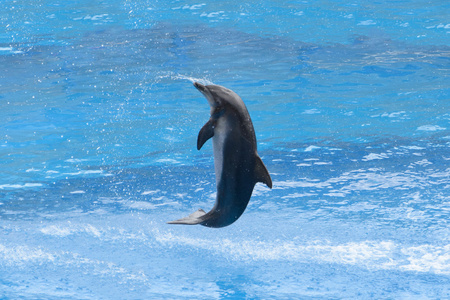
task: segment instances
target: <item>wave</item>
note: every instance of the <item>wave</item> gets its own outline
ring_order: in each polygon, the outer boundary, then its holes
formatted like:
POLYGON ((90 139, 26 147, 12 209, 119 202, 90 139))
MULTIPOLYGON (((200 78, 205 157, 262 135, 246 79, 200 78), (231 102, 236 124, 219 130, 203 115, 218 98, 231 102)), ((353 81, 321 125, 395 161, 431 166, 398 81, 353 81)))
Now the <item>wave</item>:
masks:
POLYGON ((365 241, 334 244, 327 241, 316 241, 303 244, 297 241, 279 242, 270 242, 250 240, 240 241, 235 241, 228 239, 220 239, 213 242, 209 240, 179 236, 170 233, 156 234, 155 238, 162 244, 175 244, 197 248, 202 248, 216 254, 225 256, 229 259, 241 261, 287 261, 301 263, 308 263, 315 262, 321 264, 337 264, 357 266, 371 270, 385 270, 410 271, 443 275, 450 275, 450 244, 441 246, 426 244, 412 246, 407 246, 390 241, 365 241))
MULTIPOLYGON (((320 240, 305 242, 298 239, 289 240, 265 241, 260 239, 218 238, 200 238, 177 234, 170 230, 162 230, 154 227, 148 231, 133 232, 122 228, 97 226, 90 224, 73 224, 67 223, 44 226, 40 230, 41 234, 62 238, 69 238, 74 235, 85 235, 103 242, 110 241, 121 241, 126 244, 130 242, 162 251, 166 251, 176 246, 190 253, 189 248, 195 248, 226 259, 245 263, 279 261, 307 264, 312 263, 350 265, 370 270, 391 270, 405 272, 413 272, 428 273, 440 275, 450 275, 450 245, 415 244, 407 245, 389 240, 374 241, 374 240, 355 241, 343 243, 336 243, 325 240, 320 240)), ((0 244, 0 260, 18 263, 32 260, 49 261, 54 261, 57 256, 53 253, 46 253, 38 249, 31 250, 26 247, 16 247, 10 250, 0 244)))

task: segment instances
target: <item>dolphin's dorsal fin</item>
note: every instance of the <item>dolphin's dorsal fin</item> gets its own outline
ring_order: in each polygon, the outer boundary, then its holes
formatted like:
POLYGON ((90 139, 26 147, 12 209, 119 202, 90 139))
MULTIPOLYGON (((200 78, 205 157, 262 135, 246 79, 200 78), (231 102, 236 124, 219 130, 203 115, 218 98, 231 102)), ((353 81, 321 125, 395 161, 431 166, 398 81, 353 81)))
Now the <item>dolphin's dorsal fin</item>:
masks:
POLYGON ((179 224, 194 225, 199 224, 205 220, 201 219, 201 217, 207 213, 202 209, 200 209, 195 212, 191 214, 187 217, 173 221, 168 222, 168 224, 179 224))
POLYGON ((256 155, 255 172, 256 180, 257 182, 261 182, 265 184, 270 188, 272 188, 272 181, 267 169, 261 159, 258 155, 256 155))
POLYGON ((214 136, 214 122, 211 118, 201 129, 198 136, 197 143, 197 149, 200 150, 203 145, 206 141, 214 136))

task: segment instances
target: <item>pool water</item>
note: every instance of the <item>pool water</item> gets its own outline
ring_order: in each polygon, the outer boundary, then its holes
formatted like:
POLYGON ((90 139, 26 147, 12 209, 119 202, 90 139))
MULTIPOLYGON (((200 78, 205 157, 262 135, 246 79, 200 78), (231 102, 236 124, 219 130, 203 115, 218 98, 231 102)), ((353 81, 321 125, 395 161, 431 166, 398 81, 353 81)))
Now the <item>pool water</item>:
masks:
POLYGON ((448 1, 291 1, 209 1, 3 1, 0 13, 0 213, 0 299, 364 299, 442 299, 450 297, 450 33, 448 1), (208 141, 200 152, 196 150, 197 133, 209 117, 209 104, 192 85, 193 81, 219 84, 233 90, 243 98, 252 118, 258 141, 258 151, 273 178, 273 190, 257 183, 247 210, 236 223, 222 229, 165 224, 202 208, 208 211, 213 205, 216 192, 212 143, 208 141))

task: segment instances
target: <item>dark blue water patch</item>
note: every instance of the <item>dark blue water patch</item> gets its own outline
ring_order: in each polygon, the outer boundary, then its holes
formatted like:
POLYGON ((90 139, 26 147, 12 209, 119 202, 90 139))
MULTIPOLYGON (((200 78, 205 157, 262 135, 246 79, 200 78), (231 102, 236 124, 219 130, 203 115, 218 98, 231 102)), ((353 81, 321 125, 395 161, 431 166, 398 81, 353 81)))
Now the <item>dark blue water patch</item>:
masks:
MULTIPOLYGON (((216 70, 215 78, 222 81, 221 74, 233 73, 237 75, 244 70, 255 72, 263 72, 267 80, 276 80, 270 70, 275 68, 281 70, 276 74, 285 78, 290 78, 289 72, 301 72, 325 74, 346 61, 354 64, 361 62, 371 64, 370 58, 377 55, 387 55, 388 59, 405 46, 389 41, 389 52, 384 49, 386 42, 372 42, 368 37, 356 45, 316 46, 273 37, 264 38, 235 31, 226 31, 205 27, 204 25, 179 27, 162 23, 150 29, 126 31, 114 28, 90 33, 79 44, 68 47, 35 47, 39 50, 33 59, 24 60, 30 62, 40 60, 40 56, 54 56, 53 60, 44 60, 46 64, 38 66, 43 72, 54 72, 73 86, 81 85, 95 93, 98 90, 107 90, 113 88, 106 83, 138 81, 148 72, 170 72, 197 73, 210 69, 207 64, 215 64, 216 68, 222 66, 227 69, 216 70), (106 77, 101 81, 95 78, 96 74, 106 77), (276 56, 268 60, 268 52, 276 56), (224 58, 234 56, 224 64, 224 58), (88 75, 89 81, 84 80, 83 74, 88 75), (330 64, 328 68, 320 68, 324 64, 330 64), (91 89, 96 84, 98 89, 91 89), (326 73, 321 73, 320 70, 326 70, 326 73), (257 63, 252 67, 252 62, 257 63)), ((383 66, 369 66, 355 72, 372 73, 382 76, 399 76, 408 74, 400 64, 396 69, 383 66)), ((420 52, 427 53, 426 46, 422 49, 415 46, 407 49, 406 53, 400 53, 406 61, 420 52)), ((16 56, 11 62, 15 65, 14 60, 24 63, 23 56, 16 56)), ((441 56, 436 52, 432 61, 437 59, 441 56)), ((412 64, 408 63, 404 65, 410 70, 412 64)), ((431 58, 424 56, 417 61, 431 58)), ((444 47, 440 52, 448 51, 444 47)), ((31 74, 29 65, 27 73, 31 74)), ((298 82, 303 85, 309 82, 298 82)), ((10 65, 6 61, 4 66, 10 65)), ((295 87, 301 89, 306 87, 295 87)))
POLYGON ((407 70, 420 70, 421 68, 420 66, 409 64, 408 64, 402 69, 407 70))
MULTIPOLYGON (((277 38, 264 38, 235 31, 226 31, 209 28, 202 25, 178 27, 164 23, 145 30, 122 31, 114 28, 90 33, 80 44, 67 47, 65 51, 81 54, 88 51, 99 59, 88 60, 88 65, 95 62, 96 65, 105 61, 102 57, 110 57, 121 58, 121 64, 134 61, 125 59, 138 56, 142 59, 147 58, 152 61, 152 66, 160 66, 157 61, 161 59, 167 63, 183 63, 183 72, 192 71, 193 65, 187 61, 198 63, 202 62, 197 59, 201 55, 207 57, 211 54, 219 54, 224 51, 228 53, 237 53, 236 58, 247 57, 250 51, 259 58, 253 57, 253 61, 261 60, 263 53, 272 52, 276 55, 280 54, 280 59, 285 53, 284 58, 290 57, 289 53, 293 51, 305 53, 297 58, 301 61, 311 61, 312 55, 317 54, 321 55, 323 60, 328 52, 334 61, 353 55, 353 59, 367 54, 367 48, 372 53, 386 51, 377 43, 371 43, 369 38, 355 47, 338 45, 329 47, 319 47, 277 38), (338 54, 342 48, 350 51, 349 55, 338 54), (108 54, 107 50, 115 50, 108 54), (96 56, 96 52, 103 53, 96 56), (125 42, 121 39, 126 36, 125 42), (219 44, 213 48, 214 43, 219 44)), ((80 56, 71 54, 71 57, 78 57, 78 65, 86 65, 81 62, 87 59, 86 55, 80 56)), ((220 59, 220 55, 215 55, 211 62, 220 59)), ((298 68, 302 67, 302 63, 297 63, 298 68)), ((41 53, 47 52, 43 46, 41 53)), ((58 53, 54 48, 51 53, 58 53)), ((236 65, 231 60, 230 65, 236 65)), ((117 63, 113 66, 117 69, 117 63)))
POLYGON ((363 67, 362 71, 356 71, 357 73, 368 74, 376 74, 380 76, 381 77, 404 76, 414 74, 414 72, 402 71, 376 66, 367 66, 363 67))

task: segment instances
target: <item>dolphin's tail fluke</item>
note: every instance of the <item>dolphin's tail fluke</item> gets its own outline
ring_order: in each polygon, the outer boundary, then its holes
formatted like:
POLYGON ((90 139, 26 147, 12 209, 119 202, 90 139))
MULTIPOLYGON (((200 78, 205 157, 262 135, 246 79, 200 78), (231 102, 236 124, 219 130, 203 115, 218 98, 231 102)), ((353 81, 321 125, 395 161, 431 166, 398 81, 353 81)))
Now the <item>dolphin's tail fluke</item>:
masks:
POLYGON ((167 224, 177 224, 194 225, 202 223, 204 221, 206 221, 202 218, 200 218, 206 214, 206 212, 202 209, 200 209, 186 217, 173 221, 167 222, 167 224))

